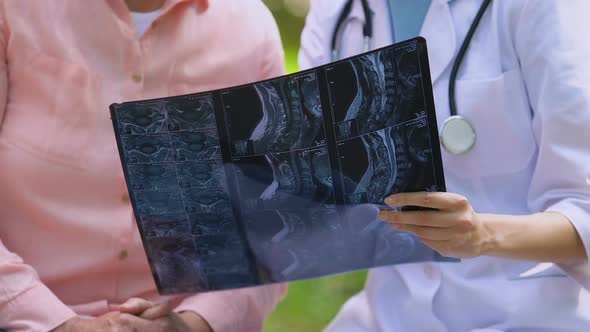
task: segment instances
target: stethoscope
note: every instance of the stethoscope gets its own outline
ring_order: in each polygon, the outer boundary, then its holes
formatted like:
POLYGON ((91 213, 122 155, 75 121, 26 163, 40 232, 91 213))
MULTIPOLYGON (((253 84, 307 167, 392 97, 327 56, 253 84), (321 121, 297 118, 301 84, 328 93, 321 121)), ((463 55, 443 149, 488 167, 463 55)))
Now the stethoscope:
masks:
MULTIPOLYGON (((469 47, 474 34, 492 0, 484 0, 475 17, 462 44, 451 71, 448 92, 450 115, 444 122, 441 128, 440 137, 441 144, 449 153, 456 154, 462 154, 466 153, 472 149, 476 142, 476 132, 474 127, 469 120, 457 113, 457 109, 455 95, 455 87, 458 73, 461 67, 462 62, 469 47)), ((348 0, 338 18, 332 37, 331 46, 332 54, 332 61, 337 61, 340 57, 338 49, 341 29, 346 21, 351 12, 355 0, 348 0)), ((363 27, 363 52, 370 52, 373 33, 372 11, 367 0, 360 0, 362 6, 365 19, 363 27)), ((387 1, 388 4, 391 8, 391 2, 387 1)))

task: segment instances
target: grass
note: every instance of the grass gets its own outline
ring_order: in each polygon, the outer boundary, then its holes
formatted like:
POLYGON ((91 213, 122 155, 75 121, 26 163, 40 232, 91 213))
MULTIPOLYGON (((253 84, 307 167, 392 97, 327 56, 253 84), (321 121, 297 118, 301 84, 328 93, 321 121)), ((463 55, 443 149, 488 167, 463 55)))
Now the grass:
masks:
POLYGON ((342 305, 346 300, 359 291, 363 287, 366 276, 366 272, 356 272, 352 273, 293 283, 289 284, 289 292, 286 298, 278 305, 276 310, 268 319, 264 332, 311 332, 322 331, 335 316, 342 305))
MULTIPOLYGON (((311 332, 322 331, 335 316, 345 301, 362 289, 366 278, 366 272, 355 272, 311 280, 297 282, 289 284, 289 292, 285 299, 278 305, 274 313, 268 318, 264 332, 311 332)), ((292 73, 298 71, 297 58, 297 51, 289 48, 285 53, 287 72, 292 73)))

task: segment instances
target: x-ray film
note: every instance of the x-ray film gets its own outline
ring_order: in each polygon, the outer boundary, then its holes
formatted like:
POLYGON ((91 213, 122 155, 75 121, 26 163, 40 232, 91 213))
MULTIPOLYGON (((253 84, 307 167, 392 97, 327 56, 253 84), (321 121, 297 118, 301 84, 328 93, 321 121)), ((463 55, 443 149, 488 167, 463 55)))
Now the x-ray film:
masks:
POLYGON ((124 171, 137 222, 157 286, 162 294, 211 291, 314 278, 332 274, 387 265, 427 261, 453 261, 436 253, 410 234, 394 230, 376 218, 384 198, 393 193, 445 190, 425 40, 418 38, 310 70, 251 84, 194 94, 111 105, 111 112, 124 171))

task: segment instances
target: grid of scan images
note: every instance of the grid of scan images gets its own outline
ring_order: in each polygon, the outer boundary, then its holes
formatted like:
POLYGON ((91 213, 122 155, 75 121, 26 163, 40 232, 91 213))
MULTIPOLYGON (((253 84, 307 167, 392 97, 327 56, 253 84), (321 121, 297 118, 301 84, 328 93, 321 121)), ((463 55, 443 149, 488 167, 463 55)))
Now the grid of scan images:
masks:
POLYGON ((344 230, 335 206, 334 191, 320 96, 318 77, 314 71, 224 91, 221 95, 229 134, 232 161, 244 227, 252 250, 256 258, 260 282, 286 281, 328 274, 337 264, 327 266, 318 255, 318 244, 323 243, 324 253, 338 254, 336 249, 343 238, 344 230))
POLYGON ((161 293, 201 292, 313 278, 343 272, 400 263, 423 261, 448 261, 410 234, 396 231, 376 219, 378 207, 389 194, 408 191, 430 191, 439 189, 433 159, 433 150, 425 95, 431 88, 425 89, 416 41, 386 48, 312 70, 257 83, 205 93, 114 105, 112 113, 128 185, 146 250, 161 293))
POLYGON ((194 292, 229 287, 237 287, 255 284, 250 262, 232 209, 221 152, 212 98, 209 94, 125 105, 118 110, 117 114, 120 143, 126 166, 126 177, 134 202, 134 207, 155 278, 162 293, 173 293, 194 292))
POLYGON ((326 69, 334 130, 336 138, 341 181, 344 185, 344 200, 346 204, 361 204, 365 203, 382 204, 383 198, 392 193, 414 191, 433 191, 437 189, 424 91, 417 46, 411 44, 403 48, 391 48, 328 66, 326 69))

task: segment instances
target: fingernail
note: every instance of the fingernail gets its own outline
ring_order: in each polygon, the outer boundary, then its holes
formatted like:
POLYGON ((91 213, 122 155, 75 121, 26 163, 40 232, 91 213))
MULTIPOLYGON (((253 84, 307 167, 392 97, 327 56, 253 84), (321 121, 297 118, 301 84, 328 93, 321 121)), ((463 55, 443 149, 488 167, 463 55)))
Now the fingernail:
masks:
POLYGON ((395 206, 396 202, 396 197, 392 195, 392 196, 387 197, 384 202, 389 206, 395 206))

